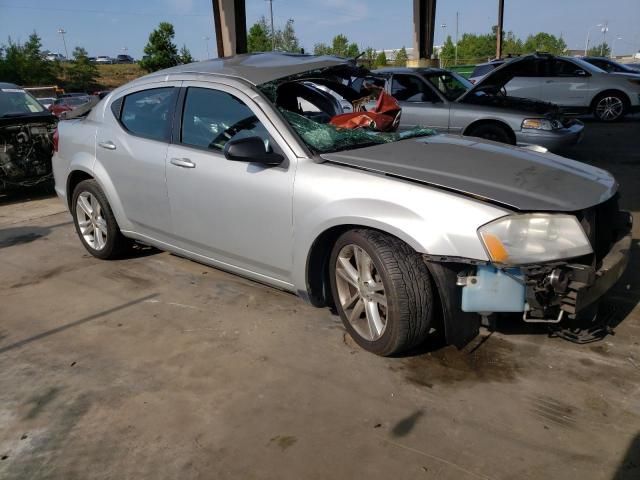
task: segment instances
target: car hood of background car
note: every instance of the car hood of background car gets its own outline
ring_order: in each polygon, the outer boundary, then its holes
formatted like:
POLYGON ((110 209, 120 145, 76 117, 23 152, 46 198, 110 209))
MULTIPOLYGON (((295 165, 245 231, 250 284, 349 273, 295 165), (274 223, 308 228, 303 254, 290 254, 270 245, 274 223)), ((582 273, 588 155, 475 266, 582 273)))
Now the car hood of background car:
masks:
POLYGON ((582 210, 603 202, 615 194, 619 185, 607 171, 551 154, 542 154, 515 147, 506 147, 494 142, 479 141, 448 135, 431 136, 351 150, 320 155, 322 160, 329 162, 381 173, 422 183, 478 198, 521 211, 553 211, 572 212, 582 210))

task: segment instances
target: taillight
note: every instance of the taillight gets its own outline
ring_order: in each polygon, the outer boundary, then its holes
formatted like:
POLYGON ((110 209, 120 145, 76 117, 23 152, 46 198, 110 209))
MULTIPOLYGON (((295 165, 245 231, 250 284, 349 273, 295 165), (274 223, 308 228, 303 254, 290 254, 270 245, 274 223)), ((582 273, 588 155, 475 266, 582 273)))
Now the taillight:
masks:
POLYGON ((52 140, 54 152, 58 152, 59 142, 59 134, 57 126, 53 134, 53 138, 52 140))

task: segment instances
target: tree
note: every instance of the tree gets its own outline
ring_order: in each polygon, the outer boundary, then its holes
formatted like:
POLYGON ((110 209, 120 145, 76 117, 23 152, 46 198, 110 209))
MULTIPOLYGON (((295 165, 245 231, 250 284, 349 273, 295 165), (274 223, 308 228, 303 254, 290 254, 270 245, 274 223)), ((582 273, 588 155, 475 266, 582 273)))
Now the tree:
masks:
POLYGON ((148 42, 144 49, 145 56, 140 62, 140 66, 149 72, 151 72, 177 65, 179 61, 179 57, 176 45, 172 42, 175 35, 174 27, 171 23, 165 22, 161 22, 157 29, 153 30, 149 36, 148 42))
POLYGON ((556 55, 560 55, 564 53, 567 47, 567 46, 563 39, 555 37, 554 35, 543 32, 540 32, 534 35, 529 35, 525 41, 523 47, 524 53, 543 52, 550 53, 556 55))
POLYGON ((299 52, 300 48, 299 41, 295 33, 294 24, 294 19, 288 19, 283 29, 276 32, 276 42, 275 40, 276 49, 280 51, 291 52, 299 52))
POLYGON ((314 45, 314 55, 330 55, 332 54, 331 49, 327 44, 323 43, 318 43, 314 45))
POLYGON ((598 45, 594 45, 593 47, 589 48, 587 53, 589 57, 590 56, 607 57, 611 55, 611 49, 609 45, 605 42, 598 45))
POLYGON ((386 55, 384 51, 380 51, 377 55, 375 59, 375 66, 378 67, 385 67, 387 64, 387 59, 386 55))
POLYGON ((184 64, 186 64, 191 63, 195 61, 185 44, 184 43, 181 49, 180 48, 179 57, 179 63, 184 64))
POLYGON ((403 46, 400 50, 396 52, 396 56, 394 61, 394 65, 396 66, 405 67, 407 63, 408 59, 408 55, 405 47, 403 46))
POLYGON ((360 58, 359 61, 362 65, 363 64, 369 68, 373 68, 375 63, 376 55, 376 51, 372 47, 368 47, 363 50, 363 54, 360 58))
POLYGON ((9 38, 8 45, 3 48, 3 65, 0 69, 4 72, 2 76, 3 80, 12 82, 23 85, 38 85, 56 82, 52 64, 44 59, 42 54, 40 38, 35 31, 28 38, 27 42, 23 45, 15 43, 9 38))
POLYGON ((331 47, 324 43, 319 43, 314 45, 314 54, 319 55, 332 55, 350 58, 354 58, 358 56, 361 51, 355 42, 350 43, 347 37, 341 33, 332 38, 331 47))
POLYGON ((262 16, 257 22, 253 24, 249 30, 247 37, 247 46, 248 52, 260 52, 271 51, 272 48, 271 33, 264 16, 262 16))
POLYGON ((92 86, 96 85, 96 80, 99 75, 97 67, 89 61, 87 51, 81 47, 76 47, 73 52, 73 61, 67 70, 68 79, 67 86, 72 89, 84 91, 88 91, 92 86))

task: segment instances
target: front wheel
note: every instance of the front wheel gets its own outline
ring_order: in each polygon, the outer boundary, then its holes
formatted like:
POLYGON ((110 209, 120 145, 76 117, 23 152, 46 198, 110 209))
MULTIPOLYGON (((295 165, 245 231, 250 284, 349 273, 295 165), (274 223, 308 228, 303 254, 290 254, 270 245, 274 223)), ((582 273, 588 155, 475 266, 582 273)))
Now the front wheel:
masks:
POLYGON ((119 257, 126 249, 130 245, 130 241, 121 234, 115 218, 104 193, 96 181, 92 179, 80 182, 76 187, 73 193, 71 208, 75 227, 78 235, 83 245, 90 254, 101 259, 111 259, 119 257))
POLYGON ((506 144, 513 145, 516 144, 506 128, 496 124, 481 124, 469 130, 465 135, 506 144))
POLYGON ((608 94, 605 94, 596 99, 594 103, 594 114, 596 118, 602 121, 609 122, 617 121, 625 115, 626 111, 626 99, 619 94, 615 93, 608 94))
POLYGON ((333 299, 345 327, 356 343, 366 350, 384 356, 400 353, 418 345, 426 339, 431 321, 433 307, 431 282, 427 267, 421 256, 399 239, 374 230, 356 229, 344 233, 334 245, 330 259, 330 279, 333 299))

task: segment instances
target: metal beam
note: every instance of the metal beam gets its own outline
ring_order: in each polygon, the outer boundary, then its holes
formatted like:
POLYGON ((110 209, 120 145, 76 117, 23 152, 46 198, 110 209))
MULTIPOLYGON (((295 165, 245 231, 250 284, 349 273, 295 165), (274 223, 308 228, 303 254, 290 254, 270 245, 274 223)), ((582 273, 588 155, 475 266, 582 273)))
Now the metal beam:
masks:
POLYGON ((247 37, 245 0, 212 0, 212 4, 214 16, 214 27, 216 38, 217 53, 219 57, 230 56, 247 52, 247 37))
POLYGON ((408 64, 417 66, 428 65, 434 63, 434 40, 436 7, 436 0, 413 0, 413 21, 414 25, 413 40, 413 46, 416 57, 418 57, 408 64))
POLYGON ((498 11, 498 22, 496 34, 496 58, 498 59, 502 58, 503 36, 503 28, 504 6, 504 0, 499 0, 498 11))

